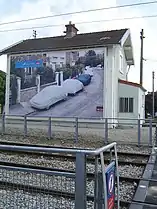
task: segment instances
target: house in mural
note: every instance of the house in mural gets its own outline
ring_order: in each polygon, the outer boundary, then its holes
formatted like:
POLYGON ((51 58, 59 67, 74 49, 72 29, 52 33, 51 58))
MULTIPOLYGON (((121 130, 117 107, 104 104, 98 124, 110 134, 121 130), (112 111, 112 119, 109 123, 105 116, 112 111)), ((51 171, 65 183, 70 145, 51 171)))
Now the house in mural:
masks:
POLYGON ((56 74, 62 81, 68 78, 74 78, 83 73, 86 67, 87 66, 93 70, 93 75, 91 83, 89 86, 85 87, 85 91, 63 103, 55 107, 55 112, 53 107, 49 111, 42 113, 36 111, 36 115, 45 114, 53 116, 68 117, 100 117, 117 118, 122 116, 126 118, 144 118, 144 108, 143 106, 145 91, 141 86, 137 84, 131 85, 127 80, 128 73, 130 66, 134 65, 133 51, 130 30, 126 29, 96 32, 86 33, 78 33, 78 30, 75 25, 70 22, 66 27, 65 35, 54 37, 48 37, 24 40, 1 51, 1 55, 7 54, 7 74, 6 93, 5 112, 8 114, 10 110, 9 107, 9 99, 10 79, 12 75, 14 75, 22 80, 19 81, 20 88, 20 92, 16 103, 29 103, 29 100, 36 94, 37 82, 36 77, 40 78, 40 90, 42 90, 45 86, 56 85, 56 74), (103 106, 103 113, 97 112, 97 106, 103 106))

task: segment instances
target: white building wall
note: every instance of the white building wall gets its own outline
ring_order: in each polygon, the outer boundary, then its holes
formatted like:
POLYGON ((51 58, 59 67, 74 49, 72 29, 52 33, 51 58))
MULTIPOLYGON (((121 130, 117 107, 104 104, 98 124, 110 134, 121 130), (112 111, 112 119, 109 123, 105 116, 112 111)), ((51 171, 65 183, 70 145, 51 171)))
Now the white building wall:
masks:
MULTIPOLYGON (((104 118, 117 118, 117 105, 118 87, 118 75, 116 66, 118 62, 118 61, 116 58, 116 54, 117 52, 116 47, 109 47, 104 49, 104 95, 103 93, 104 99, 104 105, 103 103, 104 111, 104 118)), ((113 120, 110 120, 110 122, 113 122, 113 120)))
POLYGON ((139 99, 138 102, 138 110, 139 118, 141 119, 145 119, 145 92, 140 88, 139 87, 138 94, 139 99))
POLYGON ((123 47, 119 46, 121 45, 116 45, 116 53, 117 51, 116 56, 117 58, 115 59, 119 60, 116 66, 117 66, 118 70, 117 68, 118 74, 118 78, 124 80, 126 80, 127 70, 127 65, 126 58, 125 56, 123 47))
MULTIPOLYGON (((138 118, 139 110, 138 99, 139 101, 139 89, 140 88, 129 85, 119 83, 118 88, 118 117, 121 118, 126 119, 124 118, 129 119, 136 119, 138 118), (119 99, 120 97, 133 98, 133 113, 123 113, 119 112, 119 99)), ((137 125, 137 121, 133 120, 120 120, 119 118, 119 123, 123 122, 124 123, 136 123, 137 125)))
MULTIPOLYGON (((109 47, 103 50, 106 50, 106 53, 104 53, 104 98, 104 117, 111 118, 115 118, 115 120, 111 120, 110 122, 117 122, 116 118, 118 118, 119 114, 118 115, 119 109, 119 97, 118 80, 119 78, 125 80, 126 80, 127 66, 127 65, 123 49, 122 50, 121 46, 114 45, 113 47, 109 47), (122 72, 120 72, 120 55, 122 55, 123 60, 122 65, 122 72), (106 71, 107 69, 107 73, 106 71), (122 73, 123 71, 123 75, 122 73)), ((128 96, 128 91, 126 95, 128 96)))
POLYGON ((118 68, 120 61, 119 57, 119 53, 120 47, 116 45, 114 45, 113 48, 113 66, 114 70, 113 79, 114 90, 113 93, 114 97, 113 101, 114 105, 114 118, 118 118, 118 84, 119 72, 119 68, 118 68))

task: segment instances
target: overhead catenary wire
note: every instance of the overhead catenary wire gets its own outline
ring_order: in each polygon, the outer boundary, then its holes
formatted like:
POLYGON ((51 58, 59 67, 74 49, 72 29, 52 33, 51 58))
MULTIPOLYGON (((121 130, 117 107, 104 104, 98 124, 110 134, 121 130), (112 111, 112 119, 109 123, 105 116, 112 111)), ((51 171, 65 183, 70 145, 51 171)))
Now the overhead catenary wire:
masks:
POLYGON ((25 19, 12 21, 8 22, 4 22, 0 23, 0 26, 5 25, 14 24, 18 23, 31 21, 45 19, 57 17, 64 16, 79 14, 91 12, 93 12, 107 10, 116 9, 120 8, 133 7, 145 5, 156 4, 157 2, 157 0, 156 1, 152 1, 142 2, 138 3, 126 4, 115 6, 101 8, 93 9, 79 11, 64 13, 62 13, 54 15, 44 16, 32 18, 25 19))
MULTIPOLYGON (((78 25, 81 24, 91 24, 93 23, 108 22, 118 21, 129 20, 141 19, 148 18, 157 18, 157 14, 155 14, 153 15, 138 16, 130 17, 118 18, 112 19, 98 20, 88 21, 80 22, 76 22, 74 23, 78 25)), ((38 29, 54 27, 60 27, 65 25, 63 24, 58 24, 54 25, 47 25, 39 26, 35 26, 20 28, 1 30, 0 29, 0 33, 7 32, 21 31, 26 30, 38 29)))

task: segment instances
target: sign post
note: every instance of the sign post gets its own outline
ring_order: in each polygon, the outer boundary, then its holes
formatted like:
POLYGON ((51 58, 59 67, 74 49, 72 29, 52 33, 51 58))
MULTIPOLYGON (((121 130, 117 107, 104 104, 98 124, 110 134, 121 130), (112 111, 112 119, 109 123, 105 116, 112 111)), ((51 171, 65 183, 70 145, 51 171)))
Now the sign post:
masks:
POLYGON ((108 209, 114 209, 116 204, 117 205, 117 209, 119 209, 119 174, 118 165, 117 150, 115 145, 114 149, 115 155, 115 160, 113 161, 106 167, 104 161, 104 152, 100 153, 101 165, 102 169, 103 191, 103 203, 101 207, 99 208, 108 209), (118 202, 115 204, 115 181, 117 184, 117 198, 116 202, 118 202))
POLYGON ((106 192, 108 192, 104 195, 107 195, 107 209, 114 209, 115 205, 115 162, 113 162, 109 164, 105 170, 106 186, 106 192))

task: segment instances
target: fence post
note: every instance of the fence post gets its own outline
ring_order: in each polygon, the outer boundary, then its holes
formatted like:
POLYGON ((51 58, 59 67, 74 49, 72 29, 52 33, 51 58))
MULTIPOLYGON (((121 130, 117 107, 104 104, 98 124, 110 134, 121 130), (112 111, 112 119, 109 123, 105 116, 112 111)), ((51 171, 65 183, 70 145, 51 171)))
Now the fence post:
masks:
POLYGON ((109 143, 108 142, 108 120, 109 119, 105 118, 105 144, 109 143))
POLYGON ((5 114, 6 113, 2 114, 2 134, 6 133, 5 132, 5 114))
POLYGON ((75 186, 75 209, 86 209, 86 199, 87 201, 86 192, 86 156, 85 154, 80 152, 81 153, 76 153, 76 169, 75 186))
POLYGON ((21 78, 19 77, 17 77, 17 102, 20 103, 21 99, 21 78))
POLYGON ((75 141, 77 144, 78 140, 78 118, 76 116, 75 121, 75 141))
POLYGON ((155 144, 157 147, 157 125, 156 123, 155 130, 155 144))
POLYGON ((140 119, 138 119, 138 146, 142 145, 141 144, 141 132, 140 123, 140 119))
POLYGON ((97 206, 98 208, 97 204, 98 206, 98 188, 99 190, 98 185, 98 172, 99 174, 98 169, 99 161, 98 156, 95 156, 95 167, 94 182, 95 182, 94 189, 94 208, 98 209, 97 206))
POLYGON ((149 146, 152 146, 152 119, 150 119, 149 124, 149 146))
POLYGON ((103 182, 102 173, 99 172, 98 175, 98 194, 97 205, 97 209, 103 209, 104 200, 103 199, 103 182))
POLYGON ((48 136, 50 140, 52 136, 51 123, 51 117, 49 117, 48 124, 48 136))
POLYGON ((27 116, 25 114, 24 119, 24 137, 28 136, 27 135, 27 116))

